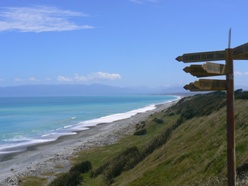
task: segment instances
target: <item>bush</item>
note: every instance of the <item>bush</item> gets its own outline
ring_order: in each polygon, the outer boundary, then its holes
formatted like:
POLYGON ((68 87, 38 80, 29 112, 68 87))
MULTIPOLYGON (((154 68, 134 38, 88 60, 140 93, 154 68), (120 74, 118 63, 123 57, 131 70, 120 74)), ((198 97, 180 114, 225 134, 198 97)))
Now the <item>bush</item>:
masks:
POLYGON ((153 122, 160 124, 163 124, 164 122, 162 119, 155 118, 154 117, 153 122))
POLYGON ((142 129, 140 130, 136 131, 135 130, 134 135, 144 135, 148 132, 147 131, 146 129, 142 129))
POLYGON ((89 161, 85 161, 83 162, 82 162, 73 166, 68 173, 66 173, 58 177, 50 183, 50 186, 76 186, 82 182, 83 180, 82 172, 83 173, 89 172, 92 168, 92 166, 90 162, 89 161))
POLYGON ((172 112, 167 115, 169 116, 174 116, 175 114, 176 113, 172 112))
POLYGON ((241 176, 247 175, 248 171, 248 163, 244 163, 244 164, 237 168, 237 176, 239 177, 243 177, 241 176))
POLYGON ((144 128, 146 124, 143 120, 141 123, 136 124, 136 130, 139 130, 144 128))
POLYGON ((81 173, 85 173, 90 171, 92 168, 91 162, 87 161, 86 161, 79 163, 75 165, 71 168, 69 172, 77 171, 81 173))
POLYGON ((83 177, 82 177, 80 172, 76 171, 74 171, 72 172, 66 173, 58 177, 52 182, 51 181, 50 186, 76 186, 82 182, 83 181, 83 177))
POLYGON ((244 91, 241 89, 237 89, 239 90, 236 90, 234 94, 235 94, 235 99, 248 99, 248 91, 244 91))

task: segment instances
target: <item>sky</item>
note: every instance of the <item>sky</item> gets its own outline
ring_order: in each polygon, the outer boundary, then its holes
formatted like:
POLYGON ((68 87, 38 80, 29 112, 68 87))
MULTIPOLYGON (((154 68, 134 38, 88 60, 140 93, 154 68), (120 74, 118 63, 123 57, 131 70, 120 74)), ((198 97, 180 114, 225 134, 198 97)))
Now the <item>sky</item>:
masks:
MULTIPOLYGON (((51 0, 0 0, 0 87, 34 84, 92 84, 96 83, 122 87, 131 86, 165 87, 176 86, 183 86, 199 79, 183 71, 183 68, 191 64, 176 61, 175 57, 188 53, 224 50, 228 47, 228 33, 230 28, 232 29, 231 42, 231 49, 248 42, 247 0, 210 0, 206 1, 194 0, 51 0)), ((234 60, 235 85, 246 86, 248 82, 248 60, 234 60)), ((225 64, 225 61, 218 61, 217 63, 225 64)))

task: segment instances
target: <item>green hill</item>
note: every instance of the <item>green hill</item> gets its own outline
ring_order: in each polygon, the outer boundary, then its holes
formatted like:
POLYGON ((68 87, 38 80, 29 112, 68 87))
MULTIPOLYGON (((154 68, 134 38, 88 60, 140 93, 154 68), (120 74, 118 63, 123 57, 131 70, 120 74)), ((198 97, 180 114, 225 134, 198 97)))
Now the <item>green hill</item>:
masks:
MULTIPOLYGON (((227 152, 226 137, 226 108, 225 93, 221 92, 212 93, 183 98, 176 104, 168 109, 150 116, 146 122, 142 122, 136 125, 136 131, 133 135, 129 135, 121 140, 116 144, 103 147, 98 147, 87 151, 83 151, 72 161, 78 166, 79 162, 93 168, 89 172, 81 174, 71 170, 70 173, 64 174, 54 181, 53 185, 59 185, 60 178, 64 184, 68 180, 77 178, 82 185, 90 186, 94 185, 101 186, 110 185, 117 186, 126 185, 130 186, 181 185, 227 185, 227 160, 226 156, 227 152)), ((241 90, 236 91, 235 108, 236 160, 238 177, 237 180, 238 185, 248 185, 248 180, 246 176, 248 172, 248 108, 247 93, 241 90)))

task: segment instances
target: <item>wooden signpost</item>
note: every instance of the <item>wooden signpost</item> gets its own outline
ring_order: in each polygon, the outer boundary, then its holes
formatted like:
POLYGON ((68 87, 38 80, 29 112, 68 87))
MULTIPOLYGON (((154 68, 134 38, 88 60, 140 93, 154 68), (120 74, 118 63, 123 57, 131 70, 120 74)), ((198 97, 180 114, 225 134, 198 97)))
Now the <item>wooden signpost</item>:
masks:
POLYGON ((182 69, 186 72, 189 73, 194 76, 199 77, 217 76, 221 75, 225 75, 226 73, 225 65, 221 64, 219 64, 207 62, 206 64, 200 65, 191 65, 182 69))
POLYGON ((233 52, 233 59, 240 60, 247 60, 248 58, 248 43, 246 43, 244 44, 239 46, 235 48, 234 47, 232 54, 233 52))
POLYGON ((177 61, 186 63, 195 62, 212 61, 225 60, 225 65, 221 64, 211 63, 207 62, 206 64, 200 65, 191 65, 183 69, 184 71, 193 75, 197 77, 204 77, 220 75, 225 75, 227 80, 202 79, 186 85, 183 87, 187 90, 192 91, 206 91, 225 90, 227 94, 226 98, 227 100, 227 150, 228 172, 228 186, 236 186, 236 158, 235 151, 234 114, 234 83, 233 64, 233 60, 248 60, 248 43, 244 44, 232 49, 230 48, 230 44, 231 32, 229 32, 229 44, 228 49, 217 51, 183 54, 183 55, 176 58, 177 61))
POLYGON ((227 88, 227 84, 226 80, 217 80, 205 79, 201 79, 199 80, 189 84, 184 87, 187 91, 188 90, 192 91, 191 89, 195 89, 193 91, 210 91, 217 90, 215 91, 220 90, 226 90, 227 88))
POLYGON ((177 61, 181 61, 185 63, 195 62, 210 61, 225 60, 225 51, 210 51, 212 52, 207 52, 193 53, 183 54, 182 56, 178 56, 176 59, 177 61))
POLYGON ((204 64, 203 63, 202 68, 209 73, 211 73, 217 75, 226 75, 227 71, 226 70, 226 65, 213 63, 209 62, 206 62, 206 64, 204 64))

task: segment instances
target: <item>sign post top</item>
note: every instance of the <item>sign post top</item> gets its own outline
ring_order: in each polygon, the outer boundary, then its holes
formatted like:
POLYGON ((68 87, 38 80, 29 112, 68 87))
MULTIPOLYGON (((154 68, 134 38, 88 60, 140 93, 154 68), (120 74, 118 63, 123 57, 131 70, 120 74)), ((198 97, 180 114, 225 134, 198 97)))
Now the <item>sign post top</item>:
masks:
POLYGON ((181 61, 186 63, 195 62, 210 61, 225 60, 225 51, 223 50, 221 51, 213 51, 207 52, 191 53, 184 54, 181 56, 179 56, 175 59, 180 62, 181 61))
MULTIPOLYGON (((226 60, 226 57, 225 50, 222 50, 218 51, 201 52, 193 53, 187 53, 177 57, 176 60, 180 62, 188 63, 193 62, 214 61, 222 60, 226 60)), ((238 46, 232 49, 232 58, 235 60, 248 60, 248 43, 245 43, 245 44, 238 46)))

